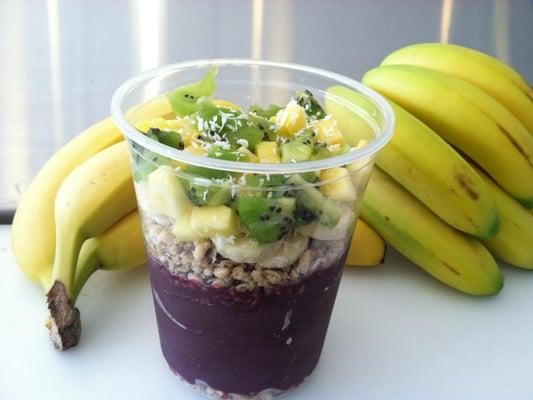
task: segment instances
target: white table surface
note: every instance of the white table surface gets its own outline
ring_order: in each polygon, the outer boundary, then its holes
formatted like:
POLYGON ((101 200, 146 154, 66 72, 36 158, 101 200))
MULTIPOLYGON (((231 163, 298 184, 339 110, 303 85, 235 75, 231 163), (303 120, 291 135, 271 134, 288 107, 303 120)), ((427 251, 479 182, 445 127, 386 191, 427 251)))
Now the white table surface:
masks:
MULTIPOLYGON (((287 396, 286 400, 339 399, 468 399, 533 400, 533 273, 505 267, 506 287, 497 297, 475 298, 460 294, 440 284, 389 248, 386 264, 376 268, 346 270, 344 274, 321 360, 312 377, 301 387, 287 396)), ((25 278, 16 266, 11 250, 9 226, 0 226, 0 400, 37 399, 41 400, 84 399, 181 399, 194 400, 202 398, 178 381, 167 368, 160 351, 147 274, 144 269, 114 273, 99 272, 91 279, 79 299, 83 328, 82 340, 78 347, 63 353, 56 352, 50 344, 44 324, 44 297, 41 289, 25 278)))

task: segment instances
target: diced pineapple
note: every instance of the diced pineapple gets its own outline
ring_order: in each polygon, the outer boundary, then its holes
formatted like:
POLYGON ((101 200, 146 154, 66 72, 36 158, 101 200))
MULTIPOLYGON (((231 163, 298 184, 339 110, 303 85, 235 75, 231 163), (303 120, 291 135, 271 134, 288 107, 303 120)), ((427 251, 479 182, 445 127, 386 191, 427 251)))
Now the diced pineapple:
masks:
POLYGON ((142 121, 138 121, 135 125, 135 128, 140 131, 144 133, 147 133, 151 126, 150 121, 148 120, 140 120, 142 121))
POLYGON ((174 224, 172 228, 172 232, 178 241, 189 241, 198 240, 202 238, 202 236, 196 232, 193 228, 191 224, 191 217, 189 214, 188 216, 180 219, 174 224))
POLYGON ((167 120, 161 117, 159 117, 152 119, 150 122, 151 127, 153 128, 157 128, 163 130, 169 127, 167 125, 167 120))
POLYGON ((193 207, 191 215, 191 225, 196 233, 203 237, 228 236, 236 235, 239 233, 240 227, 239 219, 234 210, 226 206, 223 205, 219 206, 213 206, 193 207))
POLYGON ((257 163, 259 162, 259 158, 252 152, 247 148, 243 146, 242 146, 237 150, 240 152, 248 156, 249 160, 249 162, 257 163))
POLYGON ((323 142, 328 145, 343 144, 347 143, 342 133, 338 127, 337 121, 330 116, 326 116, 324 119, 317 121, 314 125, 315 139, 319 142, 323 142))
POLYGON ((160 166, 155 170, 149 174, 147 182, 147 195, 150 206, 153 210, 169 217, 174 220, 178 221, 182 218, 188 218, 193 206, 172 168, 168 166, 160 166))
POLYGON ((172 130, 177 131, 183 128, 185 124, 185 122, 179 117, 175 119, 170 119, 166 121, 167 127, 167 128, 172 130))
POLYGON ((228 100, 218 99, 214 99, 213 101, 213 105, 214 104, 218 107, 226 108, 237 111, 242 111, 242 108, 238 105, 228 100))
POLYGON ((264 141, 266 142, 261 142, 256 145, 256 153, 260 163, 280 163, 280 155, 278 146, 276 142, 270 141, 264 141))
POLYGON ((184 142, 184 146, 188 146, 198 138, 199 132, 193 120, 188 117, 182 118, 183 125, 179 132, 184 142))
POLYGON ((184 150, 185 151, 189 153, 197 155, 204 156, 207 154, 207 150, 202 146, 201 142, 194 140, 189 142, 191 143, 185 147, 184 150))
POLYGON ((280 110, 276 115, 276 126, 275 128, 279 135, 283 136, 290 137, 300 131, 305 127, 306 123, 306 114, 304 109, 293 100, 291 100, 284 109, 280 110))
POLYGON ((320 173, 319 177, 321 181, 331 181, 331 182, 320 185, 319 188, 322 193, 329 198, 349 203, 356 201, 357 194, 349 175, 349 172, 346 168, 340 167, 333 168, 324 170, 320 173))

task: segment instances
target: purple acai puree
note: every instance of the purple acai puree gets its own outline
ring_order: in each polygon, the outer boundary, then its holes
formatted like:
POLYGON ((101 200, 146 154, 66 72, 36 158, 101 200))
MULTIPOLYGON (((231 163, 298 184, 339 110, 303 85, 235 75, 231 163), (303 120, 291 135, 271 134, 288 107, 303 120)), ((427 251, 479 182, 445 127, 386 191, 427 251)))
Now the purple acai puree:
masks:
POLYGON ((300 280, 275 287, 266 291, 260 288, 245 292, 239 292, 232 288, 217 288, 173 275, 158 261, 149 256, 149 268, 162 350, 171 369, 191 384, 201 380, 212 388, 223 392, 251 396, 267 389, 287 390, 300 384, 313 370, 319 359, 339 284, 346 253, 332 265, 314 272, 300 280))

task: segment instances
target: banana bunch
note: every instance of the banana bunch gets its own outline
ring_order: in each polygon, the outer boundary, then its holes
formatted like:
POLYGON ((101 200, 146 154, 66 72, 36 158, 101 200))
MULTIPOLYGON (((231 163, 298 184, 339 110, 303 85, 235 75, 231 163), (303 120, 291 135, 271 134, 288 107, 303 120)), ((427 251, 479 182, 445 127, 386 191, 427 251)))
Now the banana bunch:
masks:
MULTIPOLYGON (((92 126, 64 146, 45 164, 23 195, 14 217, 12 228, 12 244, 15 257, 19 266, 28 277, 42 286, 47 293, 49 316, 47 324, 54 344, 58 349, 63 350, 76 345, 80 339, 81 327, 79 311, 74 305, 75 301, 87 280, 96 269, 113 270, 133 267, 145 263, 146 257, 129 164, 128 150, 120 132, 109 118, 92 126)), ((170 111, 169 102, 157 100, 134 111, 146 119, 155 115, 167 115, 170 111)))
MULTIPOLYGON (((375 229, 386 241, 427 272, 441 281, 463 292, 476 295, 495 294, 503 287, 503 278, 493 256, 509 264, 526 269, 533 269, 533 191, 533 89, 516 71, 488 55, 456 45, 431 43, 413 45, 396 51, 386 57, 380 66, 369 71, 363 76, 363 82, 389 99, 396 115, 396 128, 393 138, 376 158, 377 168, 370 180, 361 210, 361 217, 375 229)), ((328 92, 365 108, 373 107, 361 101, 361 96, 345 88, 333 87, 328 92)))

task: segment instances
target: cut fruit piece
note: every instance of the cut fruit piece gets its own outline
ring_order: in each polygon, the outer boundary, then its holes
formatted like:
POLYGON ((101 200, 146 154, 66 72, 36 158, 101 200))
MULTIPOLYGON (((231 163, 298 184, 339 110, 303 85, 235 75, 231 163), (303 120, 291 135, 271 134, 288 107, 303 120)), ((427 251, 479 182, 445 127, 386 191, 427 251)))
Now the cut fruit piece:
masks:
POLYGON ((231 200, 231 191, 230 186, 231 174, 228 172, 199 167, 190 165, 184 172, 191 177, 181 179, 187 189, 187 193, 192 202, 196 205, 203 205, 214 206, 226 204, 231 200), (227 185, 222 182, 227 180, 227 185))
POLYGON ((248 157, 248 161, 251 162, 255 163, 259 162, 259 158, 252 152, 247 148, 245 147, 241 147, 237 149, 239 150, 238 151, 244 154, 248 157))
POLYGON ((314 153, 311 157, 312 160, 324 159, 341 155, 347 153, 351 149, 350 145, 346 143, 341 145, 338 144, 334 145, 328 145, 324 143, 315 144, 314 149, 313 148, 314 153))
POLYGON ((197 141, 192 141, 189 145, 184 148, 184 151, 188 152, 188 153, 201 156, 205 156, 207 154, 207 150, 197 141))
POLYGON ((325 118, 326 114, 324 110, 316 99, 313 95, 309 90, 306 90, 300 93, 299 93, 296 100, 299 105, 303 108, 307 115, 311 117, 316 119, 320 119, 325 118))
POLYGON ((209 71, 201 80, 181 87, 175 90, 168 95, 168 99, 174 112, 181 117, 191 114, 198 110, 197 101, 198 99, 205 96, 213 96, 216 90, 216 77, 218 73, 218 68, 214 67, 209 70, 209 71))
POLYGON ((271 103, 267 109, 265 109, 258 105, 252 105, 250 108, 250 113, 252 113, 256 115, 264 118, 269 119, 274 116, 281 110, 280 106, 271 103))
POLYGON ((162 130, 158 128, 151 128, 147 131, 146 135, 152 139, 157 141, 167 146, 180 150, 184 150, 184 142, 181 136, 178 132, 169 130, 162 130))
POLYGON ((230 131, 226 133, 226 137, 228 141, 231 145, 235 147, 242 146, 248 148, 252 150, 256 150, 257 145, 262 141, 264 136, 264 132, 258 127, 254 126, 245 126, 247 125, 241 127, 234 131, 230 131))
POLYGON ((151 122, 148 120, 143 120, 136 122, 134 126, 136 127, 135 128, 143 133, 147 133, 147 132, 151 127, 151 122))
POLYGON ((246 186, 240 189, 239 196, 253 196, 273 198, 286 197, 290 197, 288 191, 284 192, 284 191, 277 189, 286 183, 287 179, 285 175, 276 174, 272 175, 268 174, 264 175, 256 174, 246 174, 244 180, 246 186), (273 188, 264 190, 258 189, 256 188, 273 188))
POLYGON ((340 220, 334 228, 330 228, 318 222, 315 222, 299 226, 294 230, 302 235, 321 240, 346 240, 351 234, 353 229, 355 218, 355 214, 352 209, 344 205, 341 205, 340 210, 340 220))
POLYGON ((248 155, 240 150, 234 150, 226 149, 221 146, 214 145, 210 147, 208 151, 208 157, 213 158, 226 160, 233 161, 238 161, 245 162, 249 161, 248 155))
POLYGON ((178 220, 183 216, 189 214, 193 206, 180 182, 176 176, 173 169, 167 166, 160 166, 148 175, 145 192, 151 209, 167 216, 174 220, 178 220))
POLYGON ((242 112, 242 110, 240 106, 235 103, 228 100, 218 99, 213 99, 212 101, 217 107, 230 109, 235 111, 239 111, 242 112))
POLYGON ((153 118, 150 122, 150 126, 153 128, 160 129, 160 130, 168 128, 167 122, 164 118, 160 117, 155 117, 157 118, 153 118))
POLYGON ((356 225, 355 231, 352 238, 351 245, 346 261, 346 265, 351 266, 372 266, 382 264, 385 258, 386 246, 384 241, 379 234, 370 227, 366 222, 359 218, 356 225))
POLYGON ((272 251, 269 256, 262 259, 257 263, 258 266, 269 269, 281 269, 286 268, 297 261, 305 250, 308 248, 308 237, 293 233, 280 242, 279 246, 276 251, 272 251))
POLYGON ((178 241, 192 241, 202 239, 202 237, 199 233, 194 230, 191 224, 191 213, 188 215, 182 217, 175 222, 171 230, 173 234, 178 241))
POLYGON ((309 159, 313 151, 314 139, 311 131, 305 131, 295 136, 289 141, 281 145, 281 152, 282 156, 281 161, 284 163, 304 161, 309 159))
POLYGON ((305 186, 309 184, 299 175, 294 175, 289 180, 293 185, 303 186, 296 190, 297 194, 297 201, 299 205, 296 210, 302 215, 299 215, 300 220, 305 223, 312 216, 316 217, 323 224, 331 228, 336 226, 340 217, 339 204, 337 200, 331 199, 326 197, 318 190, 310 186, 305 186))
POLYGON ((239 126, 238 116, 240 112, 227 108, 218 107, 208 98, 204 97, 199 99, 197 102, 197 112, 192 117, 195 119, 198 130, 202 132, 204 140, 208 141, 221 140, 226 133, 236 131, 239 126))
POLYGON ((292 136, 303 129, 306 124, 306 114, 303 108, 299 105, 292 99, 283 110, 282 108, 276 115, 276 131, 279 135, 283 136, 288 137, 292 136))
POLYGON ((195 119, 189 116, 187 116, 181 120, 183 124, 183 126, 179 131, 183 139, 184 143, 186 147, 195 144, 200 145, 202 143, 197 140, 200 134, 198 130, 195 119))
POLYGON ((357 195, 355 188, 350 178, 349 172, 346 168, 340 167, 334 167, 336 168, 327 169, 320 172, 320 180, 325 182, 330 181, 319 186, 320 191, 329 198, 349 203, 355 202, 357 195))
POLYGON ((340 130, 337 121, 329 115, 321 120, 317 121, 314 125, 315 138, 318 142, 322 142, 328 145, 342 145, 346 143, 344 136, 340 130))
POLYGON ((261 243, 270 243, 279 240, 285 236, 289 231, 293 221, 293 214, 295 206, 295 199, 289 198, 270 199, 263 197, 249 196, 251 197, 239 197, 236 201, 236 209, 243 223, 248 230, 251 236, 261 243))
POLYGON ((177 118, 166 120, 166 124, 168 129, 177 131, 178 130, 182 129, 185 125, 185 121, 182 119, 178 117, 177 118))
POLYGON ((260 163, 280 163, 280 159, 279 150, 276 142, 267 141, 257 144, 256 149, 256 153, 260 163))
POLYGON ((238 234, 240 229, 239 219, 234 210, 226 206, 215 206, 193 207, 191 214, 191 225, 194 231, 202 237, 207 237, 211 238, 217 236, 233 236, 238 234))
POLYGON ((276 251, 279 246, 279 241, 271 244, 263 244, 250 237, 244 237, 234 240, 229 239, 225 237, 216 236, 212 240, 215 247, 220 255, 237 263, 248 263, 253 264, 264 258, 270 257, 273 251, 276 251))

